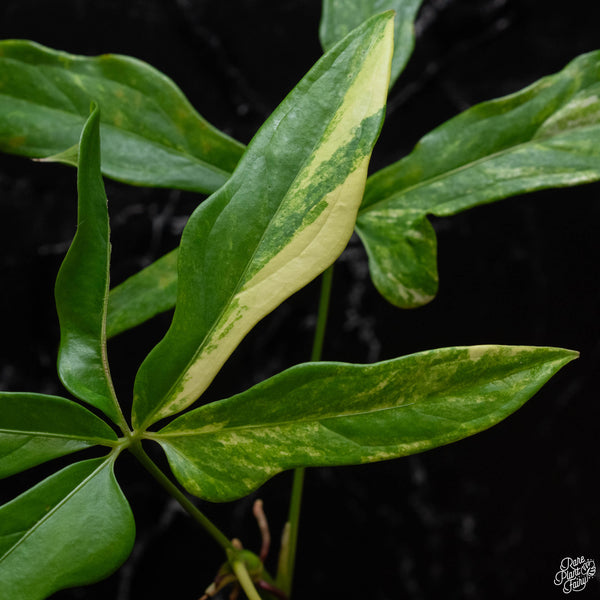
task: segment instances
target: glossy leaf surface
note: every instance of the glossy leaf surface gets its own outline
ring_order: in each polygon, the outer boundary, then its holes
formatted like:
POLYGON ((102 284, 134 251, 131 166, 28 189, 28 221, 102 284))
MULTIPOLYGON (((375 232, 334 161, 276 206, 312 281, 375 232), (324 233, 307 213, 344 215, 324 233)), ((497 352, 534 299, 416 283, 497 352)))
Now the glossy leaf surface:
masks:
POLYGON ((134 327, 160 313, 172 308, 175 304, 177 293, 177 265, 178 249, 175 249, 111 290, 109 297, 107 317, 107 337, 109 338, 134 327))
POLYGON ((356 228, 367 250, 372 278, 379 291, 392 303, 401 307, 415 307, 433 299, 437 289, 436 237, 426 215, 446 216, 483 204, 542 188, 576 185, 600 179, 600 51, 578 57, 557 74, 544 78, 515 94, 475 106, 447 122, 424 137, 409 156, 369 177, 356 228))
POLYGON ((340 255, 351 235, 363 193, 369 158, 382 123, 391 61, 393 16, 390 12, 371 19, 340 42, 315 65, 259 130, 229 182, 196 210, 184 230, 179 252, 177 304, 173 322, 166 336, 143 363, 135 381, 133 421, 136 427, 178 412, 197 399, 247 332, 261 319, 284 300, 326 269, 340 255))
MULTIPOLYGON (((405 308, 420 306, 432 300, 438 289, 437 256, 437 240, 427 215, 448 216, 479 205, 499 200, 513 195, 555 186, 572 186, 600 179, 600 115, 597 95, 600 91, 599 53, 595 52, 577 58, 561 72, 543 79, 516 94, 478 105, 457 116, 425 136, 410 155, 369 177, 357 224, 357 231, 368 251, 371 276, 379 292, 393 304, 405 308)), ((134 313, 128 316, 133 324, 139 324, 146 318, 142 312, 137 322, 134 313)), ((154 292, 164 305, 165 297, 160 287, 154 292)), ((170 285, 176 286, 176 273, 170 272, 170 285)), ((176 296, 173 292, 167 304, 174 305, 176 296)), ((145 302, 152 301, 148 291, 145 302)))
POLYGON ((12 600, 43 600, 59 589, 95 582, 107 576, 123 563, 131 551, 135 534, 135 527, 131 510, 116 481, 113 472, 113 460, 109 458, 79 462, 60 471, 0 508, 0 597, 12 600))
POLYGON ((390 87, 393 85, 404 68, 409 59, 414 47, 414 22, 422 0, 323 0, 323 10, 319 33, 322 46, 326 51, 351 31, 369 18, 384 11, 391 10, 396 11, 394 31, 394 51, 391 70, 390 87))
MULTIPOLYGON (((88 116, 90 101, 95 101, 101 107, 103 148, 102 167, 105 175, 124 182, 148 186, 171 187, 207 193, 215 191, 226 181, 243 152, 243 146, 216 129, 197 113, 174 83, 167 77, 145 63, 129 57, 108 54, 96 57, 79 56, 57 51, 24 40, 7 40, 0 43, 0 150, 29 157, 46 157, 59 154, 77 144, 82 127, 88 116)), ((73 165, 73 156, 68 154, 56 159, 73 165)))
POLYGON ((110 246, 107 202, 101 175, 100 166, 99 111, 95 106, 81 134, 77 183, 78 191, 78 221, 77 230, 70 248, 62 264, 56 281, 55 294, 61 334, 58 362, 58 373, 65 387, 78 398, 100 409, 116 422, 122 422, 109 371, 106 350, 106 310, 109 287, 110 246))
POLYGON ((338 363, 311 363, 294 367, 236 396, 203 406, 179 417, 152 437, 161 444, 178 479, 191 493, 212 501, 230 500, 246 495, 280 471, 300 466, 330 466, 371 462, 413 454, 461 439, 492 426, 516 410, 562 367, 578 355, 573 351, 548 348, 492 346, 476 346, 433 350, 371 365, 353 365, 338 363))
POLYGON ((118 440, 113 430, 103 421, 86 409, 72 401, 60 397, 29 393, 0 392, 0 478, 14 474, 51 459, 68 454, 98 444, 110 445, 118 440))

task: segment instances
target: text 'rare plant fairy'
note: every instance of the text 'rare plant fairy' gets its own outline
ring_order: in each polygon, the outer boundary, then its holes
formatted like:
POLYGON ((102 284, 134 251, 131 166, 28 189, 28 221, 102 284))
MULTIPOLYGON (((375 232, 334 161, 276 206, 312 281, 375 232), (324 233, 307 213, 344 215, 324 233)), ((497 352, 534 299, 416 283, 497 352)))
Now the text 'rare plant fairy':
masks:
POLYGON ((124 451, 129 451, 224 549, 226 561, 205 599, 224 589, 243 590, 249 599, 291 597, 303 467, 369 463, 414 454, 465 438, 494 425, 519 408, 577 352, 556 348, 494 345, 435 349, 373 364, 362 365, 319 361, 333 265, 355 230, 367 249, 372 280, 382 295, 397 307, 415 307, 432 300, 437 290, 436 239, 427 215, 448 215, 526 191, 599 180, 600 114, 600 52, 579 56, 563 70, 515 94, 475 106, 426 135, 409 156, 368 177, 369 160, 384 120, 387 92, 405 66, 414 45, 413 25, 421 0, 324 0, 320 34, 325 54, 274 111, 246 148, 205 122, 171 81, 144 63, 122 56, 81 57, 18 40, 0 41, 0 150, 77 166, 78 220, 76 235, 57 275, 55 295, 60 327, 58 377, 76 400, 30 392, 0 391, 0 473, 4 478, 48 461, 94 446, 105 449, 98 458, 76 461, 0 507, 0 599, 41 600, 62 589, 98 581, 117 569, 131 552, 135 535, 134 517, 114 475, 114 463, 124 451), (209 195, 189 217, 179 248, 110 291, 110 242, 108 210, 102 175, 135 185, 170 187, 209 195), (296 365, 232 397, 194 406, 247 333, 282 302, 324 272, 324 287, 312 362, 296 365), (276 575, 269 574, 263 566, 266 550, 258 557, 217 529, 183 491, 210 502, 231 501, 248 495, 277 473, 296 468, 291 508, 276 575), (132 402, 117 399, 110 372, 106 340, 174 306, 174 318, 165 336, 149 353, 136 373, 132 402), (160 445, 178 485, 147 456, 147 444, 160 445))

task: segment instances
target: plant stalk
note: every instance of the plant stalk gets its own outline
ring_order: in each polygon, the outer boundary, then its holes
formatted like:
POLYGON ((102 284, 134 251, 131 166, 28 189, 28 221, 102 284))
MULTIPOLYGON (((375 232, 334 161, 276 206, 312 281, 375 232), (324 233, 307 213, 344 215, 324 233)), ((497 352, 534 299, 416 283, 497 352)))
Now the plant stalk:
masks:
POLYGON ((248 600, 262 600, 254 585, 254 584, 243 562, 236 560, 234 560, 231 564, 239 583, 246 594, 248 600))
MULTIPOLYGON (((289 528, 288 546, 285 550, 287 555, 283 572, 279 572, 277 578, 278 587, 290 598, 293 581, 299 526, 305 470, 304 468, 296 468, 294 472, 288 520, 289 528)), ((321 360, 330 301, 333 275, 333 264, 322 275, 319 305, 311 355, 311 362, 316 362, 321 360)))
POLYGON ((140 441, 136 440, 128 447, 131 451, 144 467, 152 476, 167 492, 170 495, 177 500, 180 504, 201 527, 226 551, 236 551, 230 540, 211 522, 161 470, 151 459, 143 449, 140 441))
POLYGON ((321 289, 316 326, 313 341, 313 345, 311 353, 311 361, 314 362, 321 360, 326 327, 329 309, 333 275, 333 264, 322 274, 321 289))

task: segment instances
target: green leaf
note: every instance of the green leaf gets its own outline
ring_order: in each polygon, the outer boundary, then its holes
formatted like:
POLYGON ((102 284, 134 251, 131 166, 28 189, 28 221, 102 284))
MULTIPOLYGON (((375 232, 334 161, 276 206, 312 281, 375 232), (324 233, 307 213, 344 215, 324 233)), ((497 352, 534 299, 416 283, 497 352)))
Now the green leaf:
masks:
POLYGON ((178 249, 175 249, 111 290, 109 297, 107 317, 107 337, 109 338, 138 325, 158 314, 172 308, 175 304, 177 292, 177 265, 178 249))
POLYGON ((390 89, 404 68, 414 48, 414 20, 423 0, 323 0, 323 9, 319 32, 322 48, 328 50, 352 30, 371 17, 387 10, 394 10, 396 13, 394 31, 394 50, 391 70, 390 89))
POLYGON ((72 401, 60 397, 29 393, 0 392, 0 478, 6 477, 52 459, 98 444, 113 446, 117 439, 116 434, 106 423, 86 409, 72 401))
POLYGON ((181 410, 197 399, 247 332, 286 298, 324 271, 341 253, 353 231, 357 210, 362 198, 370 154, 381 127, 387 89, 392 46, 393 15, 388 13, 373 18, 348 36, 321 59, 274 112, 254 138, 229 182, 196 210, 184 230, 179 253, 177 303, 173 323, 166 336, 143 362, 135 382, 133 416, 135 426, 144 426, 181 410))
POLYGON ((78 224, 76 233, 70 248, 60 268, 56 282, 55 295, 61 333, 58 363, 59 376, 67 389, 77 397, 100 409, 117 423, 124 423, 114 391, 107 362, 105 327, 109 280, 110 247, 107 202, 100 167, 99 108, 95 106, 81 134, 78 176, 78 224))
MULTIPOLYGON (((404 308, 419 307, 435 298, 438 287, 437 258, 437 239, 426 215, 449 216, 476 206, 519 194, 545 188, 578 185, 600 179, 600 51, 578 57, 558 74, 546 77, 517 93, 475 106, 447 122, 424 137, 409 156, 368 177, 364 200, 359 212, 356 229, 367 250, 372 279, 379 292, 394 305, 404 308)), ((163 308, 174 306, 176 274, 170 273, 171 296, 166 298, 162 290, 156 290, 163 308)), ((141 312, 139 318, 131 321, 133 326, 148 318, 141 312)), ((152 292, 148 291, 144 302, 152 303, 152 292)))
POLYGON ((480 205, 518 194, 551 187, 578 185, 600 179, 600 51, 579 56, 559 73, 544 78, 515 94, 474 106, 426 135, 409 156, 369 177, 357 224, 357 231, 367 250, 373 281, 382 295, 395 305, 408 308, 423 304, 432 299, 437 291, 436 236, 426 215, 447 216, 480 205))
MULTIPOLYGON (((45 157, 62 153, 76 144, 82 127, 87 118, 90 101, 95 101, 101 107, 103 148, 102 167, 105 175, 127 183, 150 186, 171 187, 207 193, 215 191, 226 181, 242 154, 244 147, 212 126, 197 113, 174 83, 167 77, 147 64, 129 57, 108 54, 96 57, 84 57, 56 51, 25 40, 7 40, 0 42, 0 150, 29 157, 45 157)), ((73 165, 73 157, 69 155, 55 159, 73 165)))
POLYGON ((106 577, 122 564, 131 551, 135 534, 135 527, 131 510, 114 477, 113 468, 114 457, 109 457, 76 463, 55 474, 0 508, 0 597, 12 600, 43 600, 59 589, 91 583, 106 577))
POLYGON ((231 398, 203 406, 179 417, 157 433, 146 436, 160 443, 177 478, 189 492, 210 501, 229 501, 248 494, 278 472, 297 467, 346 465, 378 461, 417 453, 462 439, 492 426, 516 410, 562 367, 576 357, 577 353, 563 349, 501 346, 476 346, 433 350, 371 365, 354 365, 338 363, 310 363, 294 367, 231 398))

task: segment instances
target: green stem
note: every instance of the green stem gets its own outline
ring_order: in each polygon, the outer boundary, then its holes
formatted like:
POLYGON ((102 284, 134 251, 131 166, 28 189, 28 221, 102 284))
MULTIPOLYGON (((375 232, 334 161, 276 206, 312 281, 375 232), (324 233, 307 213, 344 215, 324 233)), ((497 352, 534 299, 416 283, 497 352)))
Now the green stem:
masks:
POLYGON ((329 308, 333 275, 333 264, 322 274, 321 290, 316 327, 313 341, 313 345, 311 355, 311 361, 315 362, 321 360, 327 320, 329 308))
POLYGON ((254 585, 252 580, 244 563, 238 560, 232 560, 231 565, 240 584, 249 600, 262 600, 254 585))
MULTIPOLYGON (((294 472, 288 520, 289 526, 289 537, 288 546, 285 550, 287 555, 284 571, 279 573, 277 582, 279 587, 290 597, 293 581, 299 526, 305 470, 304 468, 296 468, 294 472)), ((333 264, 322 274, 321 291, 317 319, 311 355, 311 361, 316 362, 321 360, 331 293, 333 274, 333 264)))
POLYGON ((198 522, 205 531, 226 551, 235 551, 234 547, 230 541, 184 494, 163 472, 150 458, 143 449, 140 441, 136 440, 129 447, 130 450, 143 466, 168 493, 179 502, 182 507, 189 513, 194 520, 198 522))
POLYGON ((297 545, 304 479, 305 468, 296 468, 294 471, 290 505, 288 518, 289 530, 288 546, 286 550, 287 559, 284 572, 281 575, 281 581, 277 582, 279 587, 284 591, 288 598, 290 598, 294 574, 297 545))

